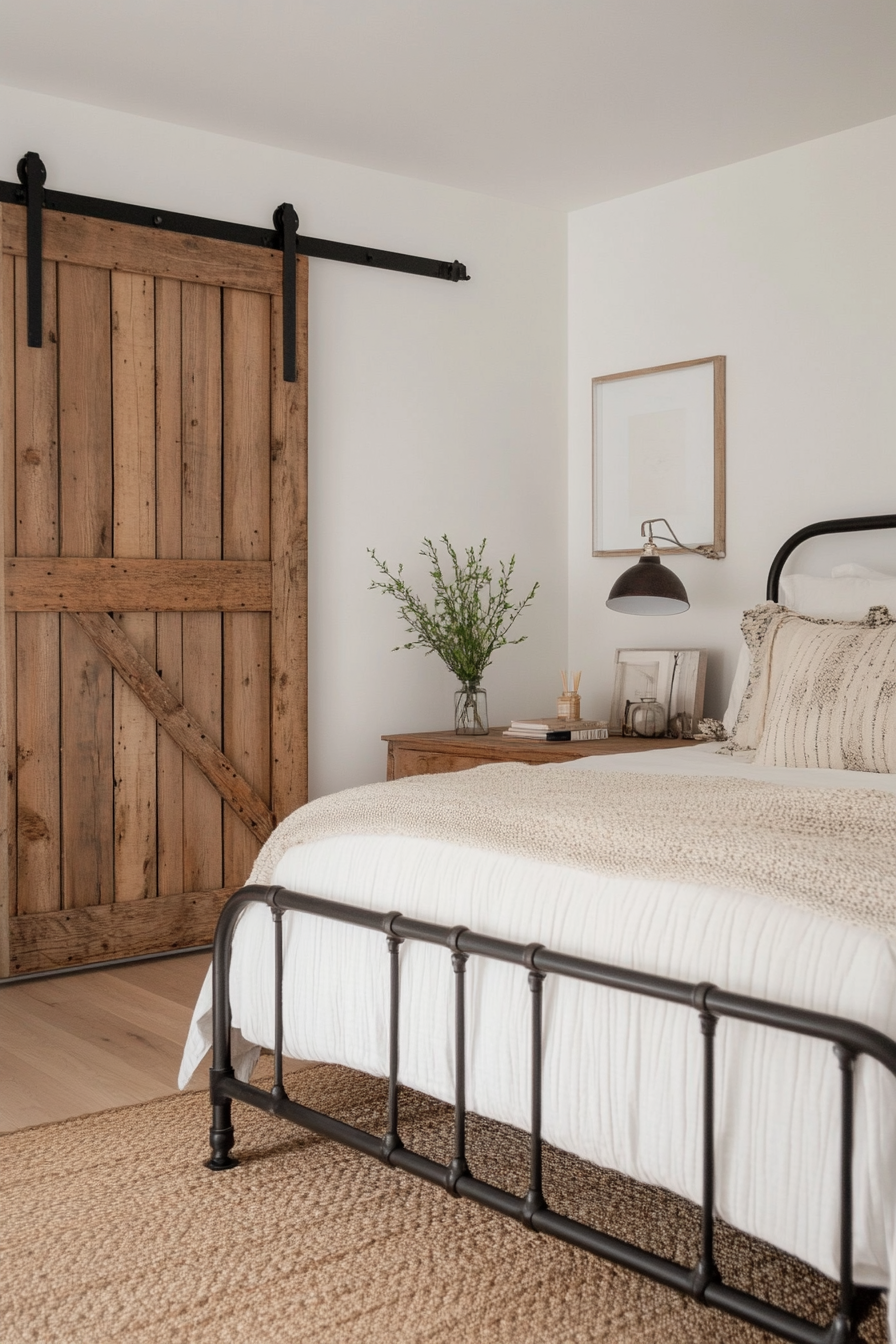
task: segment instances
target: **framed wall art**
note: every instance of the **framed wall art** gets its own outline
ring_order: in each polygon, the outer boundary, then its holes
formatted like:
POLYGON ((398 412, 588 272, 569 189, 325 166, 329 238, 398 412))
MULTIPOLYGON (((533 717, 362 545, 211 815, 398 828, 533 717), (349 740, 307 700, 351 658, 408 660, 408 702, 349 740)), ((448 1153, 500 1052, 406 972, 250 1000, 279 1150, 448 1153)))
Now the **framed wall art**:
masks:
POLYGON ((718 356, 593 378, 592 383, 593 439, 593 555, 598 556, 640 554, 642 543, 640 528, 644 519, 666 518, 686 547, 709 546, 723 554, 725 547, 725 356, 718 356))

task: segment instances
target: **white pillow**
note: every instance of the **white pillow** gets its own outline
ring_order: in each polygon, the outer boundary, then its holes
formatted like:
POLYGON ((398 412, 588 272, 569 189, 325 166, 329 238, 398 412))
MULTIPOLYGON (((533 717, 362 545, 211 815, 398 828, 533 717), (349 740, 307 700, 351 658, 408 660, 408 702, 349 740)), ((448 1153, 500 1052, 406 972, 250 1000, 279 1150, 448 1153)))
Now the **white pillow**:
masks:
POLYGON ((831 574, 833 578, 852 577, 889 580, 893 578, 893 575, 872 569, 856 563, 845 563, 832 568, 831 574))
MULTIPOLYGON (((779 588, 779 602, 790 610, 806 616, 850 621, 862 619, 873 606, 885 606, 896 613, 896 576, 865 577, 852 573, 842 576, 826 578, 791 573, 782 579, 779 588)), ((837 569, 859 570, 861 566, 842 566, 837 569)))
POLYGON ((743 642, 740 652, 730 693, 728 705, 723 716, 723 725, 730 738, 733 732, 743 697, 749 681, 751 661, 750 650, 743 642))

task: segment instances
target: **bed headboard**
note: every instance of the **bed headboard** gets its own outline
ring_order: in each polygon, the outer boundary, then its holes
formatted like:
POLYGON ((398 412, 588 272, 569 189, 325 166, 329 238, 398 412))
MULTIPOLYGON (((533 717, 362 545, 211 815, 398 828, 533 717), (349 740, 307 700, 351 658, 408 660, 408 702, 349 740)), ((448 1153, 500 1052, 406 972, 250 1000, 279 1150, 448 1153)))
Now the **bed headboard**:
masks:
POLYGON ((822 521, 807 526, 796 532, 785 541, 774 558, 769 571, 767 585, 767 600, 778 602, 779 583, 785 562, 796 548, 805 541, 816 536, 834 533, 844 533, 858 531, 896 529, 896 513, 822 521))

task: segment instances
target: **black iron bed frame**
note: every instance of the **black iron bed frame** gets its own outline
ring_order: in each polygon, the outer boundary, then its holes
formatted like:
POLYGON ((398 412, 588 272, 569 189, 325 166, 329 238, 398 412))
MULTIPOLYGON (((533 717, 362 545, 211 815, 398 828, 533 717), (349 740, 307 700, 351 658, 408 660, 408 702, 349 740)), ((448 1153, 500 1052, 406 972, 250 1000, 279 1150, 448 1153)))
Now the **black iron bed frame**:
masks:
MULTIPOLYGON (((213 982, 214 1047, 210 1081, 212 1112, 210 1169, 217 1172, 236 1166, 231 1108, 236 1099, 437 1185, 453 1196, 468 1198, 544 1233, 625 1267, 797 1344, 847 1344, 858 1339, 858 1328, 880 1291, 853 1284, 852 1183, 854 1069, 857 1056, 867 1054, 896 1076, 896 1043, 879 1031, 846 1019, 728 992, 708 983, 694 984, 557 953, 539 944, 523 945, 392 913, 360 908, 271 886, 246 886, 228 899, 218 922, 214 941, 213 982), (542 1185, 542 988, 549 973, 681 1005, 696 1012, 703 1038, 702 1191, 700 1252, 697 1265, 691 1269, 553 1211, 545 1201, 542 1185), (831 1042, 840 1071, 840 1273, 838 1310, 825 1328, 724 1283, 714 1259, 714 1050, 716 1023, 723 1016, 831 1042), (289 909, 384 934, 390 966, 389 1068, 386 1134, 381 1138, 289 1099, 283 1084, 283 965, 282 916, 289 909), (473 1177, 466 1159, 465 1044, 466 1040, 465 967, 471 954, 519 966, 527 971, 531 1000, 531 1106, 529 1190, 523 1198, 473 1177), (405 1147, 399 1133, 398 1064, 400 983, 398 948, 405 939, 442 947, 450 952, 455 976, 455 1127, 453 1160, 443 1165, 405 1147), (230 958, 232 934, 241 912, 253 902, 269 906, 274 924, 275 1019, 274 1024, 274 1080, 270 1092, 235 1078, 231 1060, 230 958)), ((776 555, 769 574, 768 597, 776 601, 783 564, 793 549, 808 537, 832 532, 896 528, 896 514, 817 523, 794 534, 776 555)))

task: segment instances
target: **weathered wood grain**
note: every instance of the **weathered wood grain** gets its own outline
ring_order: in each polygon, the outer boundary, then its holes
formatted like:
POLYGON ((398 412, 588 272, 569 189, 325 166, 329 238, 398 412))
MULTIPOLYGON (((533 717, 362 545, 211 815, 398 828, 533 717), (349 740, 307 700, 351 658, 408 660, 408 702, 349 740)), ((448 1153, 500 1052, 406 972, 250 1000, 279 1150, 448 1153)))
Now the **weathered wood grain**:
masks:
MULTIPOLYGON (((7 685, 9 670, 9 621, 0 608, 0 639, 4 640, 0 665, 0 765, 7 773, 7 787, 0 791, 0 976, 9 975, 9 924, 15 889, 15 863, 11 833, 15 802, 15 769, 12 761, 15 717, 14 698, 11 705, 7 685)), ((9 533, 10 515, 7 496, 14 487, 14 477, 9 479, 10 466, 15 460, 9 441, 14 431, 14 270, 0 255, 0 496, 5 501, 0 516, 0 542, 4 550, 14 533, 9 533)), ((4 232, 4 209, 0 205, 0 240, 4 232)))
MULTIPOLYGON (((228 560, 270 560, 270 299, 266 295, 230 290, 223 293, 223 554, 228 560)), ((266 801, 270 801, 270 617, 262 614, 225 614, 223 621, 223 747, 229 759, 266 801)), ((258 842, 231 813, 224 814, 224 884, 245 882, 258 853, 258 842)))
MULTIPOLYGON (((110 556, 112 548, 112 461, 110 273, 106 270, 59 263, 57 270, 59 373, 60 553, 71 556, 110 556)), ((63 617, 61 628, 61 767, 63 904, 66 908, 112 902, 114 894, 113 762, 112 757, 113 727, 112 673, 109 665, 75 623, 63 617)))
MULTIPOLYGON (((248 245, 167 232, 46 210, 43 217, 43 254, 46 259, 90 267, 152 275, 177 280, 270 293, 280 292, 282 281, 282 252, 248 245)), ((4 206, 3 250, 16 255, 26 255, 26 212, 23 206, 4 206)))
POLYGON ((112 668, 69 614, 62 616, 60 632, 61 694, 62 894, 64 909, 110 903, 114 900, 113 817, 113 735, 112 668))
MULTIPOLYGON (((17 780, 14 842, 17 854, 17 913, 57 910, 61 903, 59 615, 36 613, 21 616, 16 625, 16 682, 25 692, 16 696, 15 741, 17 780)), ((56 315, 56 266, 43 264, 43 347, 34 349, 27 345, 26 271, 24 258, 16 258, 15 372, 14 471, 9 491, 15 503, 15 527, 8 539, 8 549, 24 557, 40 555, 56 557, 59 547, 59 483, 56 315)))
POLYGON ((112 556, 112 460, 110 278, 109 271, 61 264, 58 268, 59 375, 60 553, 75 556, 112 556))
MULTIPOLYGON (((16 725, 16 618, 14 614, 5 616, 6 677, 4 702, 0 707, 5 723, 4 751, 0 766, 6 769, 7 776, 5 833, 0 851, 0 862, 5 848, 7 862, 5 880, 0 873, 0 976, 8 974, 9 916, 15 912, 17 880, 16 816, 17 812, 16 725)), ((0 453, 3 477, 3 530, 6 546, 13 547, 15 543, 15 264, 13 256, 2 254, 0 258, 0 453)), ((3 230, 3 208, 0 204, 0 236, 3 230)))
MULTIPOLYGON (((16 614, 6 613, 4 617, 5 627, 5 692, 3 710, 3 726, 7 781, 6 816, 6 885, 0 873, 0 977, 7 973, 2 968, 8 955, 8 917, 16 912, 18 875, 17 854, 17 791, 18 775, 16 755, 17 693, 17 653, 16 614)), ((0 861, 4 851, 0 845, 0 861)))
POLYGON ((271 602, 271 567, 268 561, 210 561, 98 559, 45 556, 38 558, 14 557, 5 562, 5 609, 15 612, 34 612, 80 610, 143 612, 187 611, 270 611, 271 602))
MULTIPOLYGON (((15 258, 3 252, 0 256, 0 442, 2 449, 5 488, 2 501, 4 532, 7 544, 11 550, 15 547, 16 527, 15 457, 16 451, 15 417, 16 413, 15 362, 16 329, 15 318, 15 258)), ((2 233, 4 207, 0 204, 0 233, 2 233)))
MULTIPOLYGON (((113 548, 115 557, 154 557, 156 519, 154 282, 150 275, 111 273, 113 429, 113 548)), ((156 896, 156 723, 127 683, 116 675, 113 680, 114 744, 115 901, 129 901, 156 896)), ((156 661, 155 617, 151 612, 133 611, 124 603, 116 612, 116 620, 133 645, 154 666, 156 661)))
MULTIPOLYGON (((183 440, 182 548, 184 558, 221 559, 222 488, 221 417, 221 290, 198 284, 182 285, 182 380, 183 440)), ((222 745, 222 636, 220 615, 197 613, 183 616, 183 700, 211 742, 222 745)), ((184 888, 193 890, 223 887, 223 819, 220 799, 190 759, 184 761, 184 888)))
POLYGON ((95 646, 125 680, 156 720, 178 744, 220 797, 252 832, 263 841, 273 831, 274 821, 269 808, 209 737, 195 718, 175 696, 130 641, 116 622, 106 613, 72 613, 66 620, 71 619, 79 625, 95 646))
MULTIPOLYGON (((157 277, 155 284, 156 341, 156 550, 159 557, 179 559, 182 553, 182 494, 181 293, 180 282, 157 277)), ((183 800, 184 757, 177 745, 159 725, 157 729, 158 831, 157 869, 159 896, 181 893, 184 885, 183 800)), ((177 699, 183 700, 183 655, 182 620, 179 614, 158 610, 156 667, 177 699)))
POLYGON ((219 913, 232 888, 187 893, 145 901, 116 903, 111 905, 13 917, 10 929, 10 972, 18 974, 184 947, 198 946, 211 942, 219 913))
POLYGON ((272 299, 271 344, 272 429, 271 434, 271 544, 272 564, 271 669, 272 691, 271 720, 271 803, 279 820, 307 801, 308 743, 307 692, 307 305, 308 258, 297 258, 297 382, 289 383, 282 381, 282 300, 272 299))

